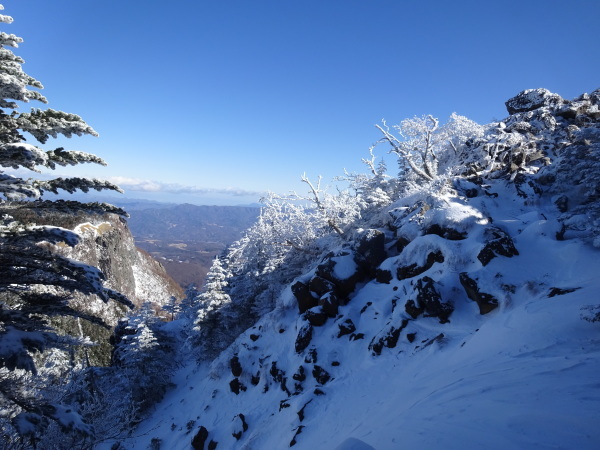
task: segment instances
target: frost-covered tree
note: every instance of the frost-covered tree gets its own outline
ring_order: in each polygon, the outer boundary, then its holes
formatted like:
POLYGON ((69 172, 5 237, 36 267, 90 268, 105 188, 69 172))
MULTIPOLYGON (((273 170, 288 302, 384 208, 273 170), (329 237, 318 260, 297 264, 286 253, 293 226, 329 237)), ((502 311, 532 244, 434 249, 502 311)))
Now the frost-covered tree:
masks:
POLYGON ((124 390, 138 406, 140 414, 161 399, 170 383, 170 376, 173 371, 174 339, 170 332, 165 330, 163 326, 165 322, 160 321, 153 310, 151 304, 146 302, 128 318, 121 319, 115 330, 113 340, 114 348, 112 358, 112 366, 117 369, 113 377, 118 380, 118 389, 124 390))
POLYGON ((313 219, 317 228, 330 229, 334 231, 341 236, 344 234, 344 227, 353 222, 356 218, 360 217, 360 202, 346 190, 339 191, 334 195, 330 194, 327 189, 321 186, 322 178, 323 177, 319 176, 316 183, 311 182, 307 175, 303 174, 300 180, 309 187, 309 191, 307 195, 302 195, 292 192, 288 198, 289 200, 296 201, 310 202, 313 213, 313 219))
POLYGON ((205 283, 202 292, 196 299, 197 314, 194 323, 194 334, 191 340, 193 345, 200 348, 199 352, 202 356, 209 355, 213 356, 221 347, 222 342, 228 340, 223 338, 233 324, 236 311, 230 308, 231 298, 226 291, 228 274, 223 266, 219 257, 215 257, 212 266, 207 274, 205 283))
POLYGON ((400 177, 410 182, 412 178, 418 184, 432 182, 441 174, 455 167, 465 143, 468 139, 480 137, 483 133, 483 127, 464 117, 453 114, 445 125, 441 126, 439 120, 430 115, 405 119, 398 125, 392 126, 398 136, 394 134, 385 121, 380 125, 375 125, 384 136, 377 143, 388 143, 391 147, 389 152, 397 155, 400 171, 400 177))
MULTIPOLYGON (((62 228, 35 225, 35 216, 49 212, 72 213, 83 211, 94 213, 113 212, 125 214, 122 210, 108 205, 42 201, 41 197, 46 192, 104 189, 120 190, 117 186, 107 182, 82 178, 62 178, 48 179, 24 178, 19 175, 22 171, 39 172, 41 168, 54 169, 58 166, 75 165, 86 162, 105 164, 103 160, 92 154, 58 148, 46 151, 25 141, 32 139, 43 145, 50 137, 98 134, 78 116, 60 111, 33 109, 29 112, 18 112, 19 103, 27 103, 32 100, 47 103, 46 99, 36 89, 42 89, 42 84, 22 70, 23 60, 6 47, 18 47, 22 38, 0 31, 0 409, 4 412, 0 420, 3 428, 12 426, 22 436, 32 436, 52 419, 66 428, 77 428, 77 421, 65 413, 61 405, 47 401, 25 386, 23 380, 37 372, 32 354, 54 347, 65 348, 78 342, 76 338, 58 335, 50 326, 49 318, 56 316, 74 316, 101 323, 100 319, 73 310, 69 304, 70 293, 94 294, 106 301, 111 299, 132 307, 123 295, 104 287, 102 274, 98 269, 58 255, 53 251, 55 245, 75 245, 80 239, 76 233, 62 228), (22 203, 24 199, 36 200, 22 203)), ((13 18, 0 14, 0 23, 10 24, 13 18)))
POLYGON ((197 300, 199 307, 198 318, 197 322, 201 322, 206 315, 211 312, 230 302, 232 300, 225 291, 227 284, 228 273, 224 268, 218 255, 214 259, 211 267, 206 277, 203 292, 199 295, 197 300))
MULTIPOLYGON (((32 100, 47 103, 46 98, 38 91, 30 88, 43 89, 42 83, 25 73, 22 68, 23 60, 6 47, 16 48, 24 40, 12 34, 0 32, 0 167, 15 169, 27 169, 33 172, 39 172, 40 167, 54 169, 58 166, 68 166, 86 163, 106 164, 102 159, 92 154, 78 151, 66 151, 63 147, 46 151, 33 144, 27 143, 24 133, 28 134, 41 144, 45 144, 50 137, 56 138, 61 134, 66 137, 88 135, 97 136, 96 132, 77 115, 51 109, 33 109, 29 112, 18 112, 18 102, 27 103, 32 100)), ((90 189, 108 189, 120 191, 117 186, 105 181, 75 177, 40 180, 32 178, 25 179, 0 169, 0 192, 6 199, 13 200, 28 198, 40 198, 45 191, 57 193, 59 189, 72 193, 79 189, 86 192, 90 189)), ((9 24, 13 21, 11 16, 0 15, 0 23, 9 24)))
POLYGON ((181 306, 178 300, 175 296, 171 296, 168 302, 162 306, 162 310, 169 314, 169 318, 172 322, 181 310, 181 306))
POLYGON ((358 198, 356 202, 363 208, 381 207, 390 203, 397 193, 398 187, 398 180, 387 174, 387 166, 383 160, 376 164, 376 158, 373 152, 375 146, 371 146, 369 159, 363 158, 362 161, 368 168, 368 173, 350 173, 344 170, 344 175, 336 178, 338 180, 348 182, 350 189, 354 190, 358 198))

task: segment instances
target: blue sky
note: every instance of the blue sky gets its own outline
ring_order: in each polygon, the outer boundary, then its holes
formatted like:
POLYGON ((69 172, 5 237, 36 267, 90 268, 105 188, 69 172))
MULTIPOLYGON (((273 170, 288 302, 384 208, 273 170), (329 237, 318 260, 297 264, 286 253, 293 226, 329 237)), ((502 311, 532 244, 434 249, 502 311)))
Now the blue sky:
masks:
POLYGON ((127 196, 204 204, 240 204, 256 202, 264 191, 284 192, 304 189, 299 179, 303 172, 313 179, 322 174, 325 183, 346 170, 363 171, 360 161, 379 137, 374 125, 384 118, 391 124, 415 115, 432 114, 444 122, 453 111, 483 124, 506 116, 504 102, 524 89, 544 87, 569 99, 600 87, 600 43, 598 36, 600 1, 511 1, 496 2, 476 1, 306 0, 160 1, 4 0, 5 13, 14 17, 14 24, 2 26, 3 31, 19 35, 26 41, 14 52, 25 59, 24 70, 42 82, 49 107, 79 114, 100 133, 100 138, 84 137, 54 143, 100 155, 110 164, 107 168, 83 166, 59 173, 115 179, 127 190, 127 196))

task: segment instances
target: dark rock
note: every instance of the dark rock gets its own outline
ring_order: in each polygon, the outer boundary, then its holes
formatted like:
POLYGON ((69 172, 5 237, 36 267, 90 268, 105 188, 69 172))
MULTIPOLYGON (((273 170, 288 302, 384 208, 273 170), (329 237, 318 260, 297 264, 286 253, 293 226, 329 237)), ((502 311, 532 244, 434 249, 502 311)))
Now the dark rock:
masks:
POLYGON ((356 327, 351 319, 346 319, 345 321, 340 324, 338 324, 339 330, 337 337, 339 338, 345 335, 347 335, 352 334, 355 330, 356 332, 356 327))
POLYGON ((440 333, 440 334, 431 339, 424 341, 426 343, 422 346, 421 350, 422 350, 430 346, 435 342, 442 343, 445 337, 443 333, 440 333))
POLYGON ((379 230, 369 229, 362 234, 358 241, 358 245, 356 249, 359 261, 366 271, 374 276, 376 268, 388 257, 385 250, 385 234, 379 230))
POLYGON ((408 266, 400 267, 397 270, 397 276, 399 280, 410 278, 417 276, 423 273, 431 268, 435 262, 441 263, 445 260, 442 252, 438 250, 438 251, 429 253, 427 257, 426 262, 424 266, 419 266, 415 263, 408 266))
POLYGON ((291 286, 292 293, 296 297, 300 314, 301 314, 314 307, 317 306, 318 302, 317 298, 313 297, 307 285, 299 281, 291 286))
POLYGON ((286 398, 286 400, 282 400, 280 401, 279 412, 280 412, 284 409, 289 408, 291 406, 287 400, 286 398))
POLYGON ((408 325, 409 321, 408 319, 403 319, 399 327, 392 327, 387 331, 385 335, 379 338, 375 336, 369 345, 369 350, 371 350, 374 355, 380 355, 384 346, 388 348, 395 348, 397 344, 401 331, 408 325))
POLYGON ((197 433, 192 440, 191 444, 193 449, 198 450, 204 450, 204 445, 206 441, 208 438, 209 433, 207 429, 203 426, 201 426, 198 431, 197 433))
POLYGON ((287 395, 291 395, 286 385, 287 379, 285 376, 285 371, 277 368, 277 362, 272 362, 270 373, 272 377, 275 382, 280 384, 281 390, 287 393, 287 395))
POLYGON ((306 376, 304 366, 300 365, 297 371, 292 376, 293 379, 297 381, 302 382, 306 379, 306 376))
POLYGON ((483 248, 479 253, 477 257, 484 267, 494 258, 499 255, 507 257, 517 256, 519 253, 514 245, 513 241, 509 235, 498 227, 488 227, 484 232, 485 243, 483 248))
POLYGON ((559 295, 564 295, 575 291, 582 288, 579 287, 575 288, 562 288, 552 287, 548 293, 548 297, 553 297, 559 295))
POLYGON ((352 341, 357 340, 364 339, 364 337, 365 337, 363 333, 354 333, 350 336, 350 340, 352 341))
POLYGON ((310 280, 309 285, 309 290, 314 293, 315 293, 317 298, 319 298, 328 293, 335 291, 336 287, 335 284, 330 281, 318 276, 315 276, 310 280))
POLYGON ((316 275, 325 279, 333 283, 337 288, 342 296, 348 296, 354 289, 358 281, 364 278, 364 274, 356 262, 353 253, 346 251, 342 251, 336 254, 331 253, 325 257, 322 263, 316 268, 316 275), (343 270, 339 270, 339 267, 343 267, 343 270), (338 270, 335 269, 337 265, 338 270))
POLYGON ((241 376, 243 370, 241 364, 237 355, 233 355, 235 356, 230 360, 230 365, 231 371, 234 377, 238 377, 241 376))
POLYGON ((325 395, 325 392, 318 388, 315 388, 313 392, 315 395, 320 396, 325 395))
POLYGON ((296 429, 296 431, 292 439, 289 444, 290 447, 294 446, 297 442, 296 438, 297 438, 298 435, 301 434, 302 430, 304 427, 305 426, 301 425, 296 429))
POLYGON ((245 418, 244 414, 240 413, 233 419, 239 419, 241 427, 237 432, 233 432, 232 435, 236 440, 239 440, 244 432, 248 430, 249 426, 245 420, 245 418))
POLYGON ((324 369, 321 367, 317 365, 315 365, 313 369, 312 374, 315 379, 319 384, 323 385, 327 383, 331 378, 330 374, 324 369))
POLYGON ((406 302, 405 307, 405 311, 414 319, 415 319, 424 312, 424 308, 421 304, 417 306, 414 300, 410 299, 406 302))
POLYGON ((235 378, 229 383, 231 392, 235 393, 237 396, 242 391, 246 391, 246 387, 240 382, 238 378, 235 378))
POLYGON ((335 367, 340 366, 341 363, 338 361, 332 361, 331 365, 335 367))
POLYGON ((335 318, 338 313, 340 302, 338 298, 335 293, 329 292, 319 299, 319 304, 321 307, 322 312, 331 318, 335 318))
POLYGON ((558 210, 562 213, 567 212, 569 207, 568 208, 569 201, 568 197, 565 195, 561 195, 555 199, 554 203, 558 210))
POLYGON ((316 363, 318 359, 318 356, 316 348, 310 348, 305 358, 305 363, 309 364, 312 363, 316 363))
POLYGON ((306 406, 312 402, 312 399, 303 405, 303 406, 297 413, 300 422, 302 422, 303 421, 305 416, 304 413, 306 406))
POLYGON ((208 450, 216 450, 218 445, 217 441, 211 440, 208 445, 208 450))
POLYGON ((416 332, 414 333, 408 333, 406 336, 409 343, 411 343, 415 341, 416 337, 416 332))
POLYGON ((284 371, 277 368, 277 362, 273 361, 271 365, 270 374, 272 377, 274 382, 279 383, 281 382, 285 374, 285 372, 284 371))
POLYGON ((280 385, 281 390, 284 392, 289 396, 293 395, 291 393, 287 387, 287 377, 283 377, 282 381, 280 385))
POLYGON ((361 314, 363 314, 366 310, 366 309, 372 305, 372 302, 368 301, 370 302, 367 302, 363 308, 361 308, 360 313, 361 314))
POLYGON ((376 340, 376 338, 374 338, 369 345, 369 349, 373 354, 377 356, 381 354, 384 345, 382 341, 380 340, 376 340))
POLYGON ((240 419, 242 423, 243 430, 244 432, 248 430, 249 427, 245 419, 245 418, 244 414, 240 413, 238 416, 240 419))
POLYGON ((411 241, 406 238, 401 236, 398 239, 396 242, 395 247, 398 253, 401 253, 404 249, 411 241))
POLYGON ((556 178, 555 174, 551 173, 541 173, 537 178, 537 183, 544 186, 548 186, 553 184, 556 180, 556 178))
POLYGON ((481 316, 482 315, 486 314, 498 307, 498 300, 491 295, 480 291, 476 281, 468 276, 467 272, 462 272, 459 276, 459 280, 465 291, 469 299, 476 302, 478 304, 481 316))
POLYGON ((377 268, 375 272, 375 277, 377 282, 384 284, 389 284, 393 278, 391 271, 386 269, 381 269, 377 268))
POLYGON ((558 94, 554 94, 545 89, 540 88, 538 89, 530 89, 523 91, 516 96, 510 99, 505 103, 509 114, 514 114, 522 112, 532 111, 543 106, 555 106, 560 104, 564 101, 558 94))
POLYGON ((257 386, 259 384, 260 380, 260 372, 258 372, 254 375, 252 375, 251 379, 251 383, 253 386, 257 386))
POLYGON ((327 313, 323 312, 322 308, 318 308, 317 312, 313 309, 309 310, 304 313, 304 317, 311 325, 316 326, 321 326, 325 324, 328 318, 327 313))
POLYGON ((312 338, 313 328, 311 324, 306 324, 299 330, 298 335, 295 342, 295 349, 296 353, 301 353, 307 348, 310 343, 312 338))
POLYGON ((253 342, 257 341, 260 337, 260 335, 252 334, 250 334, 250 338, 253 342))
POLYGON ((433 224, 425 230, 425 235, 432 234, 437 235, 445 239, 452 240, 464 240, 468 234, 449 227, 442 227, 438 224, 433 224))
POLYGON ((416 285, 417 293, 417 302, 424 307, 424 315, 430 317, 438 317, 441 323, 448 323, 448 318, 454 310, 454 308, 451 303, 443 303, 440 295, 435 288, 433 280, 427 276, 417 281, 416 285))

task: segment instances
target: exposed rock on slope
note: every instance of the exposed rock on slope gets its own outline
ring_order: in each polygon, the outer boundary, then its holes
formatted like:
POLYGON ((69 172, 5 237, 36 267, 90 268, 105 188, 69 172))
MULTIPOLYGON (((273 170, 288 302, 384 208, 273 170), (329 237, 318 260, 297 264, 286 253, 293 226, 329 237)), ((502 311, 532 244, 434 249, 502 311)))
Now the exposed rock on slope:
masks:
MULTIPOLYGON (((597 375, 600 370, 597 321, 600 256, 600 196, 600 91, 569 101, 540 89, 525 91, 506 103, 511 116, 489 127, 487 135, 464 146, 465 170, 442 188, 416 190, 357 224, 353 237, 329 249, 281 292, 275 310, 265 315, 210 364, 188 367, 177 381, 181 387, 167 397, 156 413, 135 435, 160 438, 166 448, 188 448, 196 431, 221 448, 346 448, 353 444, 382 449, 401 448, 506 448, 543 447, 596 448, 600 445, 600 399, 597 394, 597 375)), ((144 448, 147 444, 143 438, 121 443, 128 448, 144 448)))

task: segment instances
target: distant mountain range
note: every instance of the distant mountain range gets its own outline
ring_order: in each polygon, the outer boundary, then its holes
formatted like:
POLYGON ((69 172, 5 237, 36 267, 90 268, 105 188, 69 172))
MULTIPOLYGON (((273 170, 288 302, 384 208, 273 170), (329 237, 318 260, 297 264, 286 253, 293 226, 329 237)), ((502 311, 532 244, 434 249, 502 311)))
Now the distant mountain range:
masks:
POLYGON ((260 210, 256 207, 218 206, 200 206, 188 204, 174 205, 164 205, 143 209, 131 208, 129 212, 131 217, 127 220, 136 239, 156 239, 166 241, 195 241, 224 243, 228 244, 240 238, 242 232, 255 222, 260 210))
POLYGON ((206 274, 212 263, 214 256, 219 254, 230 244, 242 237, 244 231, 255 222, 260 212, 259 207, 225 206, 200 206, 188 204, 173 205, 142 201, 132 201, 119 204, 131 214, 128 222, 137 246, 151 254, 154 258, 160 261, 171 277, 183 287, 193 283, 200 289, 206 274))

